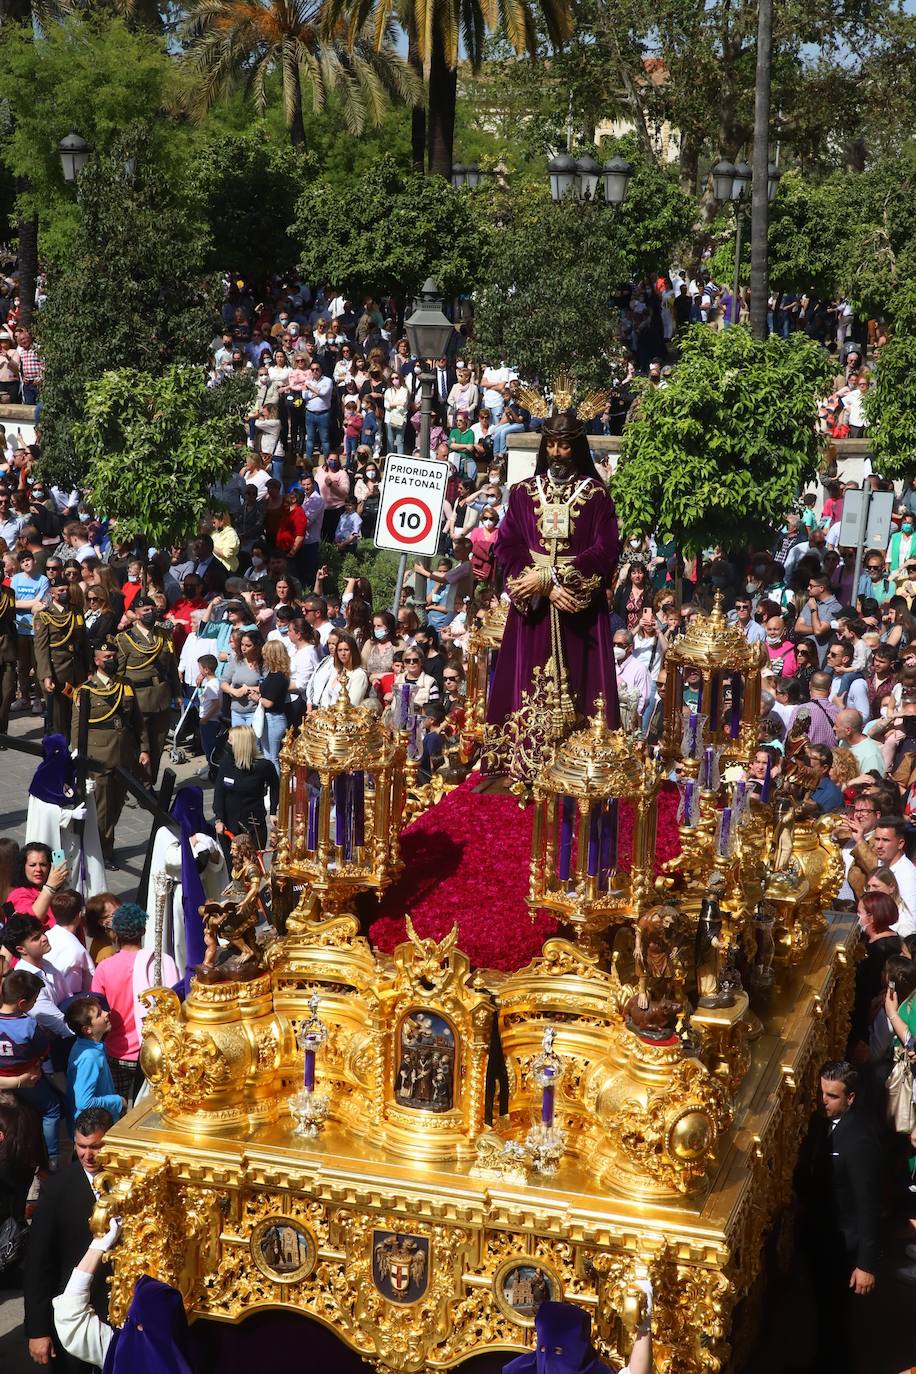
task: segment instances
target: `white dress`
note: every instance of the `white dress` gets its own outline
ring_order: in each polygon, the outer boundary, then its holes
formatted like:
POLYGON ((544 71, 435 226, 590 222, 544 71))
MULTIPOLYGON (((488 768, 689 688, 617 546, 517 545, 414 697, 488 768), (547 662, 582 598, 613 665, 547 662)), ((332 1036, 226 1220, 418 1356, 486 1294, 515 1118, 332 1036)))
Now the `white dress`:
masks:
POLYGON ((76 827, 82 810, 78 803, 67 809, 29 795, 25 843, 45 843, 53 852, 58 849, 62 850, 70 870, 68 885, 79 891, 85 899, 106 890, 107 885, 99 835, 93 781, 88 779, 83 839, 84 873, 80 875, 79 862, 79 839, 76 827))
MULTIPOLYGON (((157 831, 154 839, 146 906, 150 916, 144 936, 143 947, 150 950, 155 949, 156 931, 156 875, 164 875, 174 881, 171 896, 171 922, 163 933, 163 951, 172 956, 183 978, 187 970, 187 964, 181 872, 181 846, 178 836, 163 825, 157 831)), ((195 859, 205 853, 211 857, 200 876, 207 899, 217 899, 229 882, 226 862, 219 842, 205 834, 200 834, 191 842, 195 859)))

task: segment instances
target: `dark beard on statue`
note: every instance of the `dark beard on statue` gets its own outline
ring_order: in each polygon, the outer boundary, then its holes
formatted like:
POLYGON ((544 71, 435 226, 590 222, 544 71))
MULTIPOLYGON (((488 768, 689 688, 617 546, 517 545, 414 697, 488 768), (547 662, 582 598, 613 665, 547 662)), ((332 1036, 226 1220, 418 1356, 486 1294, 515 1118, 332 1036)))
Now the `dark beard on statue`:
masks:
POLYGON ((548 475, 551 481, 556 485, 560 486, 569 483, 575 476, 575 468, 573 464, 562 461, 555 460, 550 463, 548 470, 548 475))

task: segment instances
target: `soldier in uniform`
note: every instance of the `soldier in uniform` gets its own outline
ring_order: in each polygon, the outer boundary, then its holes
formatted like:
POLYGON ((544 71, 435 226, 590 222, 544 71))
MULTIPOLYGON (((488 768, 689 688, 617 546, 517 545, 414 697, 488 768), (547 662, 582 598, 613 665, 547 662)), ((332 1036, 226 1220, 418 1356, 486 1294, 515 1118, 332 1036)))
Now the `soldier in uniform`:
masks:
POLYGON ((132 608, 137 614, 137 623, 117 635, 118 671, 133 687, 142 718, 141 751, 148 755, 150 781, 155 782, 161 755, 169 726, 171 703, 181 697, 180 681, 173 647, 166 631, 155 626, 159 611, 150 597, 137 597, 132 608))
POLYGON ((71 744, 80 748, 80 731, 82 725, 86 755, 104 766, 101 771, 95 771, 98 824, 103 855, 107 867, 114 867, 114 832, 126 799, 127 785, 114 770, 119 766, 127 772, 138 773, 138 766, 149 765, 149 756, 144 748, 137 752, 143 729, 143 722, 133 687, 117 674, 118 648, 115 638, 109 637, 94 648, 95 670, 77 691, 72 721, 71 744))
POLYGON ((51 584, 51 604, 34 614, 34 646, 37 675, 45 697, 47 732, 70 735, 73 692, 86 678, 88 670, 88 648, 83 615, 69 606, 70 593, 68 585, 60 578, 51 584))
POLYGON ((15 615, 15 597, 11 590, 0 582, 0 733, 8 733, 10 709, 15 695, 16 671, 18 648, 18 638, 15 615))

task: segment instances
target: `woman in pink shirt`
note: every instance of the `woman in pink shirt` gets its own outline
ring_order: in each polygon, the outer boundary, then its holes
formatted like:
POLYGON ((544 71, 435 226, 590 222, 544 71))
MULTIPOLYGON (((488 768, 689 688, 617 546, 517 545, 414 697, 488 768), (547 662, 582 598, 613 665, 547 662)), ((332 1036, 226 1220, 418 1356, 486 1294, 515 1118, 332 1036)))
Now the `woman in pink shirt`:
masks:
MULTIPOLYGON (((140 1046, 142 1023, 145 1011, 140 1000, 142 993, 155 984, 155 951, 141 948, 149 914, 136 904, 128 902, 118 907, 111 920, 111 929, 119 950, 97 967, 92 979, 91 990, 105 996, 110 1010, 112 1024, 105 1046, 117 1092, 131 1102, 134 1096, 136 1072, 140 1046)), ((163 952, 160 984, 169 987, 178 982, 180 975, 172 958, 163 952)))

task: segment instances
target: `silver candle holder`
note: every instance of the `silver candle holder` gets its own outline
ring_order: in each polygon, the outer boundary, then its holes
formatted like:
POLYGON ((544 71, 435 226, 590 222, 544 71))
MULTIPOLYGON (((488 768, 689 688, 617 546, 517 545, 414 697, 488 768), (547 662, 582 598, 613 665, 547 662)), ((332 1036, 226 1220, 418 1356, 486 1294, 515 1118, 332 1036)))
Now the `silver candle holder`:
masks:
POLYGON ((534 1081, 541 1090, 540 1120, 532 1124, 524 1141, 530 1156, 532 1170, 547 1177, 555 1174, 565 1149, 566 1132, 555 1120, 556 1092, 564 1072, 563 1061, 553 1048, 556 1032, 552 1026, 547 1026, 544 1032, 541 1052, 532 1061, 531 1074, 534 1081))
POLYGON ((309 1000, 309 1016, 300 1028, 297 1039, 304 1054, 303 1088, 288 1099, 289 1111, 295 1123, 293 1134, 309 1138, 315 1138, 323 1128, 329 1112, 329 1099, 327 1095, 316 1093, 316 1055, 328 1039, 328 1028, 318 1015, 319 999, 316 993, 309 1000))

